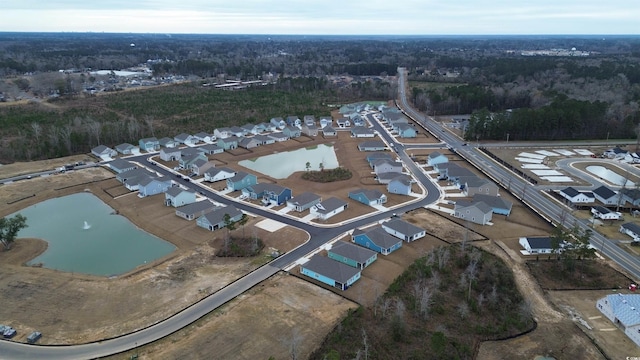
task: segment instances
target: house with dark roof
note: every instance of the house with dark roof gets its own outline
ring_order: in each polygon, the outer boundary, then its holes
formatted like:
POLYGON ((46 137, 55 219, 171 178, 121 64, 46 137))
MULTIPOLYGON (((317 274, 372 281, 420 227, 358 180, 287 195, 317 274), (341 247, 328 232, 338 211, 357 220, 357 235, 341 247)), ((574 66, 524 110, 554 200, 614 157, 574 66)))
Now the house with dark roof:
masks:
POLYGON ((417 137, 417 133, 416 129, 412 126, 408 124, 404 124, 400 123, 401 124, 394 124, 394 130, 399 134, 397 135, 401 138, 413 138, 417 137))
POLYGON ((327 125, 321 129, 323 137, 333 137, 337 136, 337 132, 336 131, 332 126, 328 125, 327 125))
POLYGON ((623 205, 620 195, 606 186, 603 185, 593 190, 593 194, 596 200, 600 202, 605 205, 623 205))
POLYGON ((301 128, 301 132, 306 135, 310 137, 314 137, 318 135, 318 129, 316 125, 310 124, 303 124, 301 128))
POLYGON ((619 212, 612 211, 609 209, 605 207, 601 206, 594 206, 591 208, 591 212, 593 216, 598 218, 602 220, 619 220, 622 218, 622 214, 619 212))
POLYGON ((383 229, 380 227, 376 227, 365 231, 356 228, 352 234, 352 242, 377 252, 383 255, 387 255, 402 247, 402 240, 394 237, 389 234, 383 229))
POLYGON ((165 205, 175 207, 175 208, 197 202, 196 201, 196 194, 194 190, 190 189, 184 189, 178 186, 172 186, 165 191, 165 205))
POLYGON ((383 184, 387 185, 388 184, 393 180, 399 177, 403 176, 407 178, 409 178, 409 176, 405 174, 403 174, 399 172, 382 172, 384 173, 377 174, 375 178, 375 179, 379 184, 383 184))
POLYGON ((160 151, 160 158, 165 161, 176 161, 180 159, 181 157, 181 150, 177 148, 162 148, 160 151))
POLYGON ((326 257, 322 256, 316 254, 307 262, 299 266, 301 274, 336 288, 343 290, 347 289, 361 277, 361 271, 358 269, 326 257))
POLYGON ((212 231, 225 227, 227 224, 224 219, 228 214, 230 222, 235 222, 241 219, 243 214, 240 210, 230 204, 229 206, 219 207, 203 214, 197 218, 196 223, 199 227, 212 231))
POLYGON ((592 192, 581 192, 577 190, 572 187, 568 187, 561 190, 560 189, 559 194, 568 201, 573 204, 593 203, 595 201, 595 197, 592 192))
POLYGON ((387 191, 392 194, 406 195, 410 195, 412 192, 412 181, 410 177, 404 174, 400 174, 391 180, 387 183, 387 191))
POLYGON ((181 144, 187 145, 188 146, 195 145, 198 141, 194 136, 189 134, 183 133, 179 134, 174 137, 174 140, 181 144))
POLYGON ((309 192, 304 192, 288 200, 287 201, 287 206, 298 212, 304 211, 319 203, 323 199, 319 195, 309 192))
POLYGON ((158 141, 161 147, 168 148, 175 148, 179 146, 179 142, 175 141, 175 140, 168 137, 163 137, 165 138, 162 138, 158 141))
POLYGON ((199 132, 193 135, 196 140, 200 142, 210 143, 211 142, 215 140, 216 138, 213 134, 209 134, 205 132, 199 132))
POLYGON ((145 197, 154 195, 159 194, 164 192, 172 186, 172 181, 166 177, 148 177, 140 179, 138 187, 138 197, 145 197))
POLYGON ((629 235, 633 240, 634 241, 640 241, 640 226, 637 224, 630 222, 621 225, 619 231, 622 233, 629 235))
POLYGON ((499 190, 498 186, 492 181, 487 179, 474 176, 468 177, 462 177, 458 179, 459 184, 462 189, 465 196, 470 197, 476 194, 481 194, 494 196, 498 196, 499 190))
POLYGON ((483 202, 475 202, 460 200, 456 202, 454 209, 454 217, 472 222, 481 225, 485 225, 491 222, 493 213, 492 208, 483 202))
POLYGON ((338 241, 332 245, 331 249, 328 250, 328 256, 329 258, 361 270, 373 263, 377 258, 377 252, 371 250, 348 242, 338 241))
POLYGON ((301 126, 302 123, 298 116, 294 115, 289 115, 285 120, 285 121, 288 126, 295 127, 297 128, 301 126))
POLYGON ((640 348, 640 295, 636 294, 626 294, 618 293, 616 294, 609 294, 597 301, 596 304, 597 309, 617 327, 624 332, 623 333, 640 348))
POLYGON ((377 190, 361 189, 357 189, 348 193, 348 197, 361 203, 372 206, 381 204, 386 203, 387 199, 386 195, 381 192, 377 190))
POLYGON ((159 140, 155 137, 150 137, 148 138, 144 138, 139 140, 139 148, 147 152, 151 152, 158 151, 160 148, 160 144, 159 140))
POLYGON ((154 173, 153 173, 146 169, 142 168, 136 168, 130 170, 124 171, 120 173, 116 174, 116 179, 120 182, 124 184, 128 181, 137 181, 142 178, 158 176, 154 173))
POLYGON ((176 215, 190 221, 193 220, 214 209, 218 207, 208 200, 203 200, 205 201, 201 201, 189 204, 176 208, 176 215))
POLYGON ((445 179, 453 182, 457 182, 462 177, 467 177, 476 176, 471 170, 462 167, 454 163, 442 163, 435 165, 439 173, 438 179, 441 180, 445 179))
POLYGON ((351 129, 351 136, 357 138, 372 138, 376 136, 376 133, 371 129, 361 126, 357 126, 351 129))
POLYGON ((204 180, 208 182, 215 182, 228 179, 233 177, 236 175, 236 171, 226 167, 221 167, 219 168, 210 168, 204 172, 204 180))
POLYGON ((550 254, 553 252, 553 248, 551 238, 547 237, 520 237, 519 243, 525 250, 529 254, 550 254))
POLYGON ((275 142, 275 140, 269 136, 258 134, 259 135, 255 135, 254 138, 255 139, 261 143, 261 145, 265 145, 274 144, 275 142))
POLYGON ((326 220, 335 215, 344 211, 348 207, 348 203, 345 201, 335 197, 331 197, 314 205, 310 209, 310 214, 314 214, 318 219, 322 220, 326 220))
POLYGON ((430 153, 427 158, 427 165, 430 166, 434 166, 438 164, 447 163, 448 163, 448 157, 441 153, 437 151, 433 151, 435 152, 430 153))
POLYGON ((207 144, 197 148, 198 150, 199 151, 207 155, 211 155, 223 153, 225 149, 215 144, 207 144))
POLYGON ((386 145, 383 141, 379 140, 368 140, 370 141, 365 141, 358 144, 358 150, 361 151, 383 151, 387 149, 386 145))
POLYGON ((244 128, 237 126, 233 126, 229 128, 229 132, 231 136, 234 136, 238 138, 241 138, 247 135, 248 133, 244 128))
POLYGON ((263 144, 262 143, 259 139, 256 139, 256 137, 252 137, 248 138, 243 138, 239 140, 238 145, 238 146, 243 148, 248 149, 254 148, 259 146, 263 144))
POLYGON ((118 158, 108 163, 108 166, 115 172, 119 174, 120 173, 131 170, 135 169, 139 166, 129 161, 122 159, 118 158))
POLYGON ((480 194, 475 194, 473 197, 473 202, 483 202, 489 206, 492 210, 494 214, 497 214, 509 216, 512 209, 513 203, 509 201, 502 198, 502 197, 480 194))
POLYGON ((621 195, 622 199, 622 204, 627 203, 627 202, 633 206, 640 206, 640 189, 636 189, 622 188, 619 193, 621 195))
POLYGON ((248 185, 242 189, 242 193, 250 199, 259 200, 261 199, 264 204, 268 204, 279 205, 283 204, 292 197, 292 190, 277 184, 267 183, 258 183, 256 184, 248 185))
POLYGON ((124 143, 117 145, 115 148, 117 152, 123 155, 130 155, 134 153, 135 152, 139 152, 139 148, 129 143, 124 143))
POLYGON ((382 222, 381 226, 385 231, 391 235, 407 242, 411 242, 426 236, 426 231, 423 229, 403 220, 397 218, 383 223, 382 222))
POLYGON ((227 188, 233 191, 241 190, 248 186, 255 185, 257 184, 257 178, 255 175, 244 172, 237 172, 235 176, 226 179, 227 184, 227 188))
POLYGON ((197 176, 203 175, 208 169, 215 167, 215 163, 201 158, 200 158, 193 162, 192 162, 189 168, 192 174, 194 174, 197 176))
POLYGON ((201 163, 205 163, 209 161, 206 155, 201 152, 196 151, 195 154, 185 154, 183 151, 181 157, 178 161, 179 167, 186 170, 190 169, 192 165, 193 164, 201 159, 201 163))
POLYGON ((271 138, 276 142, 282 142, 286 141, 290 139, 290 137, 282 132, 276 132, 266 135, 271 138))
POLYGON ((373 152, 375 153, 368 154, 365 158, 369 165, 372 169, 374 168, 374 164, 379 160, 384 159, 391 161, 393 161, 393 157, 390 153, 386 152, 373 152))
POLYGON ((282 133, 289 138, 296 138, 301 136, 301 132, 299 128, 288 125, 283 129, 282 128, 282 133))
POLYGON ((91 153, 97 157, 100 158, 114 157, 117 156, 117 151, 114 150, 104 145, 99 145, 93 148, 92 147, 91 153))

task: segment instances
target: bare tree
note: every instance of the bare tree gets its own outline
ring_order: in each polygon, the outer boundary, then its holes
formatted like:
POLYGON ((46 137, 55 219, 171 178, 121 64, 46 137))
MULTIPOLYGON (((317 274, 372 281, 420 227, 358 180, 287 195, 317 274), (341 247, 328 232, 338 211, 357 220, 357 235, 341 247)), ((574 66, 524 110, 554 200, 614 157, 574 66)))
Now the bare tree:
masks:
POLYGON ((67 150, 69 154, 71 153, 72 149, 71 137, 72 133, 72 128, 70 124, 68 124, 63 127, 59 129, 59 133, 60 139, 63 144, 67 150))
POLYGON ((423 287, 420 302, 420 307, 419 307, 421 315, 425 319, 428 317, 429 311, 432 304, 433 292, 427 287, 423 287))
POLYGON ((101 144, 102 124, 99 122, 89 118, 87 120, 87 126, 89 131, 96 139, 98 145, 101 144))
POLYGON ((369 348, 368 339, 367 334, 363 326, 362 330, 363 348, 364 359, 367 360, 368 360, 369 348))
POLYGON ((468 282, 468 294, 467 299, 469 302, 470 298, 471 292, 471 287, 473 282, 476 278, 477 274, 477 270, 478 260, 476 259, 471 259, 471 260, 465 271, 468 282))
POLYGON ((436 254, 438 261, 438 267, 441 271, 443 269, 445 265, 447 265, 448 262, 450 257, 450 252, 449 248, 445 247, 439 247, 436 254))
POLYGON ((144 121, 148 128, 150 132, 152 137, 155 137, 154 126, 154 117, 148 115, 144 117, 144 121))
POLYGON ((469 306, 467 302, 463 301, 458 304, 457 309, 459 315, 461 319, 465 319, 468 316, 469 312, 469 306))
POLYGON ((40 141, 40 137, 42 134, 42 128, 40 124, 36 122, 32 122, 31 125, 31 127, 33 134, 35 140, 38 145, 40 141))

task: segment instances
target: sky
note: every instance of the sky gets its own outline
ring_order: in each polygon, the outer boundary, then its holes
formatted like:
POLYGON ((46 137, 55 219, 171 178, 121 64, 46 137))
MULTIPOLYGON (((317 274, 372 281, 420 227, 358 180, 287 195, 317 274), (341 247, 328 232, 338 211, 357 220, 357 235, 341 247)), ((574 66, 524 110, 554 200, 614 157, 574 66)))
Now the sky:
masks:
POLYGON ((225 0, 2 0, 0 15, 0 31, 33 32, 199 33, 204 34, 271 34, 402 35, 489 35, 588 34, 625 34, 636 35, 640 33, 640 1, 628 0, 431 0, 225 0))

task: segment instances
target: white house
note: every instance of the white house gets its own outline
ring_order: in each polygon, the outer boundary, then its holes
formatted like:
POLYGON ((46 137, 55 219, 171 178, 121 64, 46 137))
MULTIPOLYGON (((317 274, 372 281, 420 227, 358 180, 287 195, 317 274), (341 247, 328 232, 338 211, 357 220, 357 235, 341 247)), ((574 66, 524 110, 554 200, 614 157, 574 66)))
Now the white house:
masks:
POLYGON ((210 182, 215 182, 228 179, 233 177, 236 175, 236 171, 226 167, 216 167, 208 169, 204 173, 204 180, 210 182))
POLYGON ((598 300, 596 304, 597 309, 604 315, 617 327, 621 330, 638 346, 640 346, 640 294, 610 294, 598 300))
POLYGON ((548 237, 520 237, 519 244, 523 247, 527 254, 550 254, 553 252, 551 239, 548 237))
POLYGON ((382 228, 388 233, 398 238, 408 242, 412 242, 425 236, 427 231, 403 220, 399 219, 395 219, 381 224, 382 228))
POLYGON ((629 222, 629 223, 622 224, 619 230, 620 232, 628 235, 632 237, 633 241, 640 241, 640 226, 634 223, 629 222))
POLYGON ((348 205, 345 201, 335 197, 331 197, 315 205, 310 208, 310 214, 315 214, 317 219, 326 220, 335 215, 342 212, 346 209, 348 205))
POLYGON ((624 205, 619 194, 604 185, 603 185, 593 190, 594 198, 605 205, 624 205))
POLYGON ((581 192, 571 187, 568 187, 560 191, 559 194, 573 204, 591 203, 595 202, 595 197, 592 192, 581 192))
POLYGON ((600 206, 595 206, 591 208, 591 212, 593 216, 598 218, 602 220, 620 220, 622 216, 621 212, 616 212, 612 211, 607 208, 600 206))

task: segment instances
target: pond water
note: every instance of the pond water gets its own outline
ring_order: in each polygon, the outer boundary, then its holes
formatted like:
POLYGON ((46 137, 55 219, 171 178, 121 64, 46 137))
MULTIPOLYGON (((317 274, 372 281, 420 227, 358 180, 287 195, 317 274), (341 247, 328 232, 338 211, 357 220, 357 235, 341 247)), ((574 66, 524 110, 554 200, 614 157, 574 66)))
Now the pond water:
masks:
POLYGON ((239 165, 261 173, 277 179, 282 179, 287 178, 295 172, 307 170, 306 164, 309 163, 309 170, 320 170, 320 163, 322 163, 324 169, 333 169, 339 167, 339 165, 333 145, 322 144, 317 146, 306 148, 264 156, 251 160, 244 160, 239 162, 239 165))
MULTIPOLYGON (((91 193, 84 192, 44 201, 17 212, 27 217, 28 227, 19 232, 18 237, 40 238, 48 242, 48 248, 44 253, 30 261, 29 265, 40 264, 44 267, 69 272, 83 273, 102 276, 111 276, 125 273, 140 265, 156 260, 174 251, 175 246, 138 228, 123 216, 113 214, 114 210, 91 193)), ((132 202, 138 199, 132 197, 132 202)))
POLYGON ((595 166, 587 166, 586 170, 595 175, 611 183, 616 185, 623 186, 626 180, 626 187, 634 187, 635 183, 626 179, 622 176, 605 167, 601 166, 593 165, 595 166))

